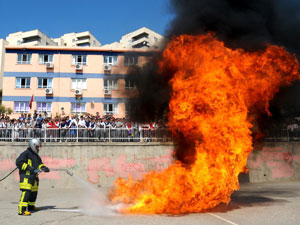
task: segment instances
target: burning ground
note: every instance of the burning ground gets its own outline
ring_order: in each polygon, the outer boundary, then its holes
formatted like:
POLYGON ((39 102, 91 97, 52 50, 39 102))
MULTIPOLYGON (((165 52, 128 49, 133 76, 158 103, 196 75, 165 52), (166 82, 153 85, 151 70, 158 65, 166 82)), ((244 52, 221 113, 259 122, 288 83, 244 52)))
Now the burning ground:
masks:
MULTIPOLYGON (((269 102, 282 86, 286 86, 299 79, 299 66, 296 56, 290 53, 283 47, 256 41, 246 50, 237 46, 245 44, 246 37, 253 37, 254 31, 251 26, 247 34, 247 27, 240 33, 238 28, 235 36, 231 32, 232 39, 227 33, 220 33, 217 16, 209 20, 216 26, 211 26, 212 33, 203 28, 211 27, 202 25, 202 29, 196 30, 192 35, 175 33, 162 53, 153 72, 167 82, 169 90, 168 103, 168 126, 172 133, 177 144, 175 163, 162 172, 153 172, 146 174, 142 180, 135 180, 131 178, 124 180, 120 178, 116 181, 115 186, 110 195, 111 202, 126 204, 120 211, 127 213, 164 213, 175 214, 205 211, 221 203, 229 203, 232 192, 239 189, 238 175, 246 170, 247 158, 252 149, 251 129, 257 114, 261 112, 269 114, 269 102), (236 44, 233 48, 232 43, 236 44)), ((216 3, 227 3, 234 16, 239 9, 242 15, 250 11, 257 12, 257 19, 262 12, 261 4, 254 4, 252 0, 241 3, 237 1, 210 1, 216 3)), ((188 1, 192 6, 195 2, 206 3, 210 6, 218 7, 205 1, 188 1)), ((197 18, 191 13, 191 18, 201 19, 203 8, 197 18)), ((179 10, 179 17, 187 11, 179 10)), ((174 27, 179 24, 176 18, 173 23, 174 27)), ((222 23, 222 27, 230 27, 229 21, 226 25, 222 23)), ((179 5, 182 1, 172 1, 179 5)), ((260 3, 266 3, 269 1, 256 1, 260 3)), ((191 23, 184 27, 190 28, 191 23)), ((192 13, 196 10, 191 8, 192 13)))

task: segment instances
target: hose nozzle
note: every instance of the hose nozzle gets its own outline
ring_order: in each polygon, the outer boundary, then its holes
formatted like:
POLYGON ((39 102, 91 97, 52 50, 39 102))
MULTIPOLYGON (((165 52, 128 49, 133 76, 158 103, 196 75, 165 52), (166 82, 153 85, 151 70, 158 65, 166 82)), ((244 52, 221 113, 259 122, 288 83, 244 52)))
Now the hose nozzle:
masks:
POLYGON ((66 169, 67 174, 71 176, 73 176, 73 173, 71 171, 67 170, 66 169))
POLYGON ((58 169, 54 168, 56 169, 52 169, 50 170, 57 171, 65 171, 68 175, 73 176, 73 173, 70 171, 66 169, 58 169))

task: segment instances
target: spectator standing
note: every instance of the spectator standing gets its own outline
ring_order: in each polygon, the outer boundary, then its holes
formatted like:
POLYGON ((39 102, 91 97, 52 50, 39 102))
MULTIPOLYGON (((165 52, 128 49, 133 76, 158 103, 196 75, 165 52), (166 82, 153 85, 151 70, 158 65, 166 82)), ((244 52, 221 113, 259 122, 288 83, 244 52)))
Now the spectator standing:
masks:
POLYGON ((78 133, 80 140, 84 135, 83 136, 84 132, 84 131, 86 127, 86 123, 83 117, 84 116, 80 116, 80 118, 78 122, 78 133))
POLYGON ((41 121, 38 117, 35 121, 34 128, 34 137, 39 138, 41 138, 42 121, 42 119, 41 121))
POLYGON ((93 142, 94 140, 95 135, 96 123, 94 118, 92 118, 88 128, 88 133, 89 131, 88 136, 88 137, 92 138, 93 142))
POLYGON ((6 126, 5 123, 5 119, 2 117, 0 121, 0 135, 1 141, 4 137, 5 139, 5 130, 6 126))
POLYGON ((64 141, 66 137, 67 129, 67 125, 66 118, 63 118, 60 124, 59 123, 60 133, 60 141, 64 141))
POLYGON ((6 119, 5 122, 5 136, 7 141, 9 141, 11 137, 13 126, 10 120, 8 119, 6 119))

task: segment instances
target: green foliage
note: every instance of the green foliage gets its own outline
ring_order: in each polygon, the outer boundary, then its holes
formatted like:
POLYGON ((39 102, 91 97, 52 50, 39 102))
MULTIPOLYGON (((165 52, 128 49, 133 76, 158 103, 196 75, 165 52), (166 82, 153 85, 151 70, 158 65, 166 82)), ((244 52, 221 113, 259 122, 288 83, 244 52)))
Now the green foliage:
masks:
POLYGON ((8 113, 9 115, 12 114, 13 110, 10 108, 6 108, 7 115, 8 113))
POLYGON ((8 115, 12 114, 13 110, 10 108, 6 108, 5 106, 1 105, 0 106, 0 114, 4 114, 5 113, 10 114, 8 115))
POLYGON ((0 113, 2 114, 6 112, 6 108, 2 105, 0 105, 0 113))

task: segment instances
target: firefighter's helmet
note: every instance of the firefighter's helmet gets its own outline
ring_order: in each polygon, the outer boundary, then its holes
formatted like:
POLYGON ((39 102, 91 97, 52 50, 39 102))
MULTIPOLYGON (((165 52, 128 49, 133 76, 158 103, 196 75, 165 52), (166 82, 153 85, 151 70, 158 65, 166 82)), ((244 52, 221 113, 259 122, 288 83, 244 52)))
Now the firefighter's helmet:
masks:
POLYGON ((34 152, 38 154, 39 152, 39 150, 41 146, 41 141, 39 139, 33 138, 35 139, 31 139, 29 142, 29 146, 34 152))

